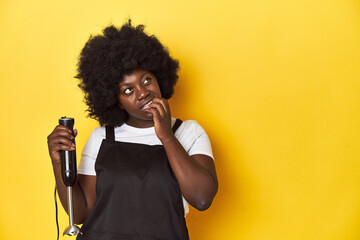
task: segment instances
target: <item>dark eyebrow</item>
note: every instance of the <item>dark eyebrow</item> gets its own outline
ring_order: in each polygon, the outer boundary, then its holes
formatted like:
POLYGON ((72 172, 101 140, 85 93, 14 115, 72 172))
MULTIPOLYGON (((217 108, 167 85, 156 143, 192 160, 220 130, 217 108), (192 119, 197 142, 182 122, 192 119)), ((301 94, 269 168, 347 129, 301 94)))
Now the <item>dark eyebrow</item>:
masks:
POLYGON ((127 83, 123 83, 125 84, 119 84, 119 86, 120 88, 124 86, 128 86, 130 84, 127 83))
POLYGON ((146 72, 144 73, 140 76, 140 78, 142 81, 143 77, 148 73, 146 72))

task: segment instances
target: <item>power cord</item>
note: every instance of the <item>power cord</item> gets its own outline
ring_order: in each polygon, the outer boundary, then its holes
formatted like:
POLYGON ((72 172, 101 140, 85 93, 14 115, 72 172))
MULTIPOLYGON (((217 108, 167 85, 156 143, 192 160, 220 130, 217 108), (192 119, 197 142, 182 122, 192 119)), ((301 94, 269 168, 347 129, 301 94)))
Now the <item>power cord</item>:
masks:
POLYGON ((59 229, 58 216, 58 212, 57 199, 56 195, 57 191, 57 187, 55 183, 55 190, 54 195, 55 201, 56 217, 57 234, 57 240, 59 240, 59 229))

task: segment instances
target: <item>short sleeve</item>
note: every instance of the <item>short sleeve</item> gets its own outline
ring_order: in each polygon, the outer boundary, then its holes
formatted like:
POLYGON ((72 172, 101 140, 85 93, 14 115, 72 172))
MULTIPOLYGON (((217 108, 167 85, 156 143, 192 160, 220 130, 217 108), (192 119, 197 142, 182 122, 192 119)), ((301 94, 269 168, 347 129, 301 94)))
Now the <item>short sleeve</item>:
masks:
POLYGON ((208 136, 203 128, 198 124, 195 127, 196 136, 197 136, 195 140, 193 145, 191 147, 188 152, 190 156, 193 155, 198 154, 202 154, 210 156, 213 160, 213 157, 211 145, 208 136))
POLYGON ((78 168, 78 173, 81 174, 87 175, 91 175, 95 176, 96 175, 95 168, 95 164, 96 160, 100 147, 102 141, 105 137, 104 129, 103 127, 99 127, 94 129, 92 133, 88 139, 83 149, 81 156, 80 162, 78 168))
POLYGON ((183 122, 183 123, 175 134, 177 137, 179 141, 190 156, 197 154, 201 154, 209 156, 214 160, 210 141, 205 131, 196 121, 192 120, 188 120, 183 122))

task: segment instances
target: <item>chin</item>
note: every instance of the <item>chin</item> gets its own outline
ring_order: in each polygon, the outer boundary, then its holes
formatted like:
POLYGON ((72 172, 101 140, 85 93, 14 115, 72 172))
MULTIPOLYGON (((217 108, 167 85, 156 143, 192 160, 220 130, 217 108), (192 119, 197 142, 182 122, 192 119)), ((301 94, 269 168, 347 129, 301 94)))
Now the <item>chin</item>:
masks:
POLYGON ((153 121, 153 115, 151 113, 147 113, 146 115, 146 119, 144 120, 149 120, 153 121))

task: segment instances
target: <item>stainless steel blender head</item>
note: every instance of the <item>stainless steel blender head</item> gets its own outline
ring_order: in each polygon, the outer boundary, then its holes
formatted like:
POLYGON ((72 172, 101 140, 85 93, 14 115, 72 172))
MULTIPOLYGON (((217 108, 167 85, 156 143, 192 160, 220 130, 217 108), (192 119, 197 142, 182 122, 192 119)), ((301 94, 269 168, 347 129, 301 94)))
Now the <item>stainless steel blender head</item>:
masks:
POLYGON ((71 236, 78 235, 76 234, 80 233, 80 228, 74 224, 73 213, 73 209, 72 192, 72 186, 67 186, 68 206, 69 224, 69 225, 64 231, 63 235, 66 235, 64 234, 71 236))

